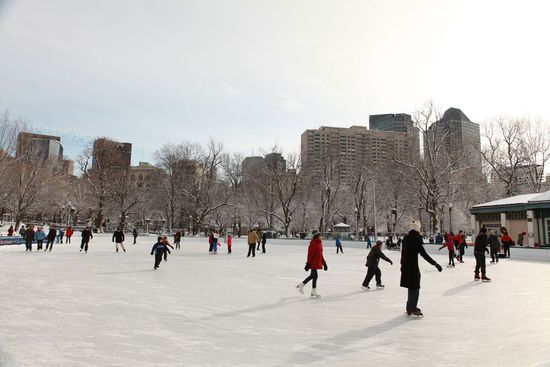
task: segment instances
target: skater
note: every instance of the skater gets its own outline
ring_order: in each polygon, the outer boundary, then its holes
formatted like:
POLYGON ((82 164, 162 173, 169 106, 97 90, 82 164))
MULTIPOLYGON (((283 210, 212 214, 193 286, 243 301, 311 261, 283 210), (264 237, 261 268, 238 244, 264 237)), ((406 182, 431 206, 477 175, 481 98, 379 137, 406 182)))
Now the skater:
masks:
POLYGON ((174 242, 176 249, 180 250, 180 245, 182 234, 180 231, 177 231, 174 235, 174 242))
POLYGON ((435 238, 435 244, 443 244, 444 240, 442 234, 438 232, 435 238))
POLYGON ((69 226, 66 231, 65 233, 66 241, 65 243, 67 244, 71 244, 71 239, 74 233, 74 230, 72 226, 69 226))
POLYGON ((230 233, 227 237, 228 254, 231 254, 232 252, 232 236, 230 233))
POLYGON ((80 252, 82 252, 83 248, 86 254, 88 250, 88 246, 91 238, 92 239, 93 239, 93 235, 92 232, 88 226, 82 231, 81 235, 82 239, 81 241, 80 252))
POLYGON ((480 230, 480 232, 475 239, 474 254, 476 261, 475 273, 474 280, 477 281, 480 279, 479 275, 481 270, 481 277, 482 281, 490 281, 491 279, 486 276, 486 264, 485 253, 490 251, 487 248, 488 240, 487 233, 486 235, 487 230, 484 226, 480 230))
POLYGON ((8 236, 11 236, 9 237, 13 236, 14 232, 14 230, 13 226, 10 226, 8 230, 8 236))
POLYGON ((262 232, 259 227, 256 229, 257 239, 257 249, 259 252, 262 239, 262 232))
POLYGON ((504 253, 504 257, 510 258, 510 247, 514 245, 512 237, 509 234, 506 228, 502 226, 501 231, 502 235, 501 240, 502 246, 503 244, 504 253))
POLYGON ((37 243, 37 250, 42 250, 43 246, 43 242, 46 238, 46 235, 42 228, 43 227, 38 227, 37 230, 34 235, 37 243))
POLYGON ((26 229, 24 225, 22 225, 22 227, 20 229, 19 233, 21 237, 25 238, 26 233, 26 229))
POLYGON ((55 225, 52 225, 49 230, 48 234, 46 238, 47 239, 47 243, 45 248, 44 251, 47 251, 49 246, 49 252, 51 252, 53 245, 57 235, 57 230, 55 225))
POLYGON ((217 231, 213 231, 212 237, 213 235, 212 252, 213 254, 217 254, 217 251, 219 243, 219 234, 217 231))
POLYGON ((390 263, 391 266, 394 263, 387 257, 383 254, 382 250, 383 242, 378 240, 375 245, 368 254, 367 259, 365 266, 368 267, 367 273, 362 285, 362 289, 366 290, 370 290, 369 284, 373 277, 377 278, 376 279, 376 288, 385 288, 381 281, 381 272, 379 268, 379 260, 382 259, 390 263))
POLYGON ((311 297, 320 299, 321 295, 317 293, 317 288, 318 270, 323 269, 325 271, 329 270, 327 264, 323 256, 323 249, 322 242, 319 231, 315 230, 312 233, 313 237, 308 248, 307 262, 304 268, 305 271, 311 271, 309 276, 296 286, 297 289, 302 295, 304 286, 312 279, 312 284, 311 297))
POLYGON ((249 229, 248 236, 248 242, 249 248, 247 256, 248 258, 252 253, 252 257, 255 257, 255 252, 256 244, 258 240, 258 236, 257 232, 253 229, 249 229))
POLYGON ((367 236, 367 249, 372 248, 372 243, 370 237, 371 236, 367 236))
POLYGON ((170 253, 170 251, 166 245, 168 241, 166 236, 161 237, 159 236, 157 240, 157 243, 153 245, 151 252, 151 255, 155 254, 154 270, 158 269, 162 260, 163 255, 166 251, 170 253))
POLYGON ((418 261, 418 255, 421 255, 427 262, 436 267, 439 272, 442 272, 442 267, 427 254, 423 246, 423 239, 420 233, 420 222, 415 220, 410 223, 410 232, 403 238, 403 243, 401 259, 401 277, 400 286, 408 289, 408 297, 406 307, 406 311, 408 315, 423 316, 422 312, 417 306, 419 295, 421 276, 418 261))
POLYGON ((499 262, 498 253, 500 248, 500 244, 497 235, 496 230, 491 230, 489 235, 488 237, 488 241, 490 249, 491 263, 497 263, 499 262))
POLYGON ((340 238, 340 236, 337 236, 336 239, 336 252, 338 255, 339 251, 341 251, 343 255, 343 250, 340 238))
POLYGON ((455 242, 453 241, 447 241, 438 249, 440 250, 446 247, 448 248, 449 262, 448 267, 455 267, 454 258, 455 260, 455 242))
POLYGON ((35 238, 34 226, 30 225, 25 234, 25 237, 26 251, 32 251, 32 244, 35 238))
POLYGON ((112 242, 115 242, 116 240, 116 252, 119 252, 119 244, 120 246, 124 252, 126 252, 125 248, 123 244, 125 237, 123 232, 119 226, 116 231, 113 233, 112 242))
POLYGON ((523 246, 524 240, 524 238, 526 234, 526 232, 521 232, 520 234, 519 232, 517 243, 519 246, 523 246))
POLYGON ((267 233, 268 232, 264 232, 263 231, 261 240, 262 248, 262 253, 265 254, 266 252, 267 233))
POLYGON ((171 253, 168 248, 169 247, 173 249, 175 248, 168 242, 167 237, 168 236, 163 236, 163 238, 166 238, 166 241, 163 240, 163 241, 165 244, 164 259, 165 263, 167 261, 168 253, 171 253))
POLYGON ((465 255, 465 250, 467 247, 465 236, 462 230, 460 230, 458 235, 455 238, 455 245, 458 250, 458 256, 457 256, 459 263, 464 263, 463 259, 464 253, 465 255))
POLYGON ((58 233, 58 243, 63 244, 63 238, 65 233, 63 228, 59 228, 58 233))
POLYGON ((132 232, 133 238, 133 244, 135 245, 137 242, 138 232, 136 228, 134 227, 132 232))

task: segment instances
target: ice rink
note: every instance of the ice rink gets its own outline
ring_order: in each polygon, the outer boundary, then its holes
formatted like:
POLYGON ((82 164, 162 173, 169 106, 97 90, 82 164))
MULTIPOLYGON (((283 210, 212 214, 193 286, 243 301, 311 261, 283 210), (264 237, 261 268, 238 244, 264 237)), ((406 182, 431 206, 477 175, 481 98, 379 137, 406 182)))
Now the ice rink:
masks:
MULTIPOLYGON (((221 246, 218 255, 208 255, 207 239, 184 239, 181 250, 176 251, 154 272, 150 251, 154 237, 140 237, 137 245, 126 244, 127 253, 115 253, 110 237, 95 236, 88 254, 78 252, 78 237, 69 245, 56 245, 52 253, 36 252, 26 253, 23 246, 8 246, 0 248, 2 286, 0 290, 0 366, 217 366, 550 366, 550 263, 503 260, 497 265, 487 264, 492 283, 473 282, 473 258, 468 257, 454 269, 444 268, 442 274, 421 259, 422 283, 419 306, 426 316, 422 319, 410 319, 404 314, 406 290, 399 287, 399 252, 384 251, 396 264, 380 263, 386 290, 365 292, 360 287, 365 274, 366 249, 344 246, 345 254, 336 255, 333 241, 326 242, 324 248, 329 270, 320 272, 318 290, 323 298, 311 300, 309 283, 303 296, 293 288, 308 274, 303 270, 307 249, 307 241, 268 241, 268 253, 247 259, 244 239, 235 241, 232 255, 227 255, 227 246, 221 246)), ((443 266, 447 263, 446 251, 433 257, 443 266)))

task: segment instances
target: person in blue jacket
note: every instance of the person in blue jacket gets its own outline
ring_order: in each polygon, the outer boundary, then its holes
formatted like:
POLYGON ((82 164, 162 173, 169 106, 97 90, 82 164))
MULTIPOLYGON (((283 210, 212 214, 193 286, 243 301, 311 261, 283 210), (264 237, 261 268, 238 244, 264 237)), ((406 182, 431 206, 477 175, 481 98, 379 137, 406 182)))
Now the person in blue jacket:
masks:
POLYGON ((343 254, 343 250, 341 240, 339 236, 337 236, 336 239, 336 253, 342 252, 343 254))
POLYGON ((35 233, 35 239, 37 243, 37 250, 42 250, 43 248, 43 242, 46 238, 46 234, 43 229, 42 227, 38 227, 36 232, 35 233))
POLYGON ((171 253, 171 252, 168 247, 168 243, 167 236, 159 237, 161 236, 159 236, 155 245, 154 244, 151 251, 151 255, 155 255, 154 271, 158 269, 163 257, 164 253, 166 252, 171 253))

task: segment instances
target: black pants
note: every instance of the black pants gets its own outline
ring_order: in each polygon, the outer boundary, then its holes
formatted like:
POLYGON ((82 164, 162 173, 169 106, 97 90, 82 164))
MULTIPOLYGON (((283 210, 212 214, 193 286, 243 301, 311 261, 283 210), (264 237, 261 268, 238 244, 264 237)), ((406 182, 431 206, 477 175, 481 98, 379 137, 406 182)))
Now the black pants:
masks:
POLYGON ((260 250, 261 241, 258 241, 257 244, 257 250, 260 250))
POLYGON ((339 254, 337 253, 341 252, 343 253, 343 249, 341 245, 338 245, 336 249, 337 250, 336 253, 339 254))
POLYGON ((178 240, 179 241, 175 241, 175 247, 176 249, 180 249, 180 241, 178 240))
POLYGON ((82 240, 80 248, 81 250, 84 249, 86 253, 88 250, 88 248, 89 240, 82 240))
POLYGON ((265 248, 266 242, 262 241, 262 253, 266 253, 266 246, 265 248))
POLYGON ((37 240, 37 250, 42 250, 43 244, 43 240, 37 240))
POLYGON ((455 252, 454 251, 450 251, 449 254, 449 265, 455 266, 454 260, 455 256, 455 252))
POLYGON ((498 249, 491 249, 490 252, 492 262, 497 262, 499 261, 498 256, 498 249))
POLYGON ((50 252, 53 246, 54 240, 48 240, 45 248, 44 251, 48 250, 48 245, 49 247, 50 252))
POLYGON ((458 260, 461 262, 463 262, 463 257, 465 253, 465 249, 464 245, 460 245, 459 247, 459 251, 458 260))
POLYGON ((376 276, 376 284, 381 284, 381 272, 378 266, 369 266, 368 269, 366 276, 363 282, 363 286, 368 287, 370 282, 374 276, 375 278, 376 276))
POLYGON ((71 242, 71 237, 70 236, 66 236, 66 242, 64 243, 68 244, 66 243, 70 244, 71 242))
POLYGON ((312 288, 316 288, 318 276, 318 272, 317 269, 311 269, 311 271, 310 275, 306 278, 304 279, 303 284, 307 284, 311 279, 312 281, 312 288))
POLYGON ((163 256, 163 252, 155 252, 155 262, 154 267, 155 269, 158 268, 162 260, 163 256))
POLYGON ((475 271, 475 275, 479 277, 480 269, 481 271, 482 276, 485 276, 486 272, 486 264, 485 253, 474 253, 476 261, 475 271))
POLYGON ((26 240, 25 245, 26 243, 26 251, 32 251, 32 240, 26 240))
POLYGON ((256 244, 249 244, 249 248, 247 257, 248 257, 252 254, 253 258, 255 256, 255 252, 256 244))
POLYGON ((419 296, 419 289, 413 289, 409 288, 408 291, 408 297, 406 307, 407 312, 411 312, 417 309, 419 307, 417 307, 419 296))
POLYGON ((503 244, 504 252, 504 256, 509 258, 510 256, 510 245, 508 244, 503 244))
POLYGON ((133 236, 134 242, 133 240, 133 244, 136 244, 137 240, 137 236, 133 236))

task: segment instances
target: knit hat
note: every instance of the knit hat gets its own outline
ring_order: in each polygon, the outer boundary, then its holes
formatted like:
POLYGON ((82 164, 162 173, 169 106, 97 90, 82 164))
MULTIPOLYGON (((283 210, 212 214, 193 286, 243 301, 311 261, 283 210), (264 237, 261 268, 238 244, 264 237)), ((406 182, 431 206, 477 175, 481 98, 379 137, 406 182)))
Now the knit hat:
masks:
POLYGON ((421 227, 420 221, 418 220, 412 220, 409 226, 410 229, 420 233, 421 227))

